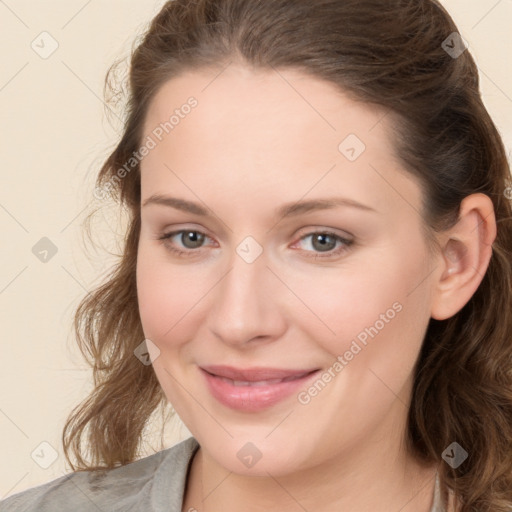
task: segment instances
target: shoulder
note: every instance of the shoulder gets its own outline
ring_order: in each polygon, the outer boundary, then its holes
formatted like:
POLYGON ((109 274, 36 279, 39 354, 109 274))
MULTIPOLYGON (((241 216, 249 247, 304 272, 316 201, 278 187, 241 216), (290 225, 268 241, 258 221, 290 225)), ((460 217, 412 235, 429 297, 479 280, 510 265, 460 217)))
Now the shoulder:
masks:
POLYGON ((188 466, 199 445, 195 438, 191 437, 172 447, 126 465, 102 472, 84 471, 71 473, 47 483, 12 495, 0 502, 0 512, 64 512, 68 511, 79 512, 104 510, 119 511, 141 510, 155 512, 181 512, 182 503, 188 466))

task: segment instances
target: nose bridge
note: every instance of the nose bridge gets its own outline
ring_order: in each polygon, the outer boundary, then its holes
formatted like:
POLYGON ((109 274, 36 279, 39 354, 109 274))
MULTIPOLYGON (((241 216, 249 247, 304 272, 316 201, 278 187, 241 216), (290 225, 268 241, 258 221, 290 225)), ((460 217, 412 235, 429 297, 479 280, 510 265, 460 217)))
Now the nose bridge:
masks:
POLYGON ((212 298, 213 302, 210 312, 209 324, 212 331, 226 342, 234 344, 241 344, 256 337, 276 335, 282 323, 275 293, 275 278, 267 267, 267 259, 262 251, 257 255, 255 243, 251 240, 240 243, 230 260, 230 269, 218 285, 212 298))

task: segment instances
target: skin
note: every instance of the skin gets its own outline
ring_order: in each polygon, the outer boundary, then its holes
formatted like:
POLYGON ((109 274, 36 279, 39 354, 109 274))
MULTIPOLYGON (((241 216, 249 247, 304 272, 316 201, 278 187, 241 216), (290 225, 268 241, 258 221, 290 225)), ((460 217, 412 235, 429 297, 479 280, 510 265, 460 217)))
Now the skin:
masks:
MULTIPOLYGON (((461 309, 479 286, 489 261, 496 228, 491 200, 479 193, 464 199, 459 223, 451 230, 437 236, 443 250, 429 254, 422 230, 422 190, 394 155, 390 117, 374 106, 354 101, 327 83, 292 70, 256 71, 235 62, 222 72, 198 69, 167 81, 151 102, 144 125, 144 138, 192 95, 199 103, 141 162, 141 204, 156 193, 193 201, 209 209, 210 218, 158 204, 143 205, 137 268, 138 298, 144 333, 160 350, 152 365, 167 398, 200 445, 188 475, 183 510, 214 511, 373 511, 430 512, 437 466, 424 466, 412 459, 402 446, 411 391, 413 371, 430 317, 446 319, 461 309), (344 355, 357 335, 372 325, 397 302, 402 308, 306 406, 295 395, 261 412, 239 412, 220 404, 209 392, 197 365, 225 364, 244 368, 258 366, 299 369, 331 368, 338 355, 344 355), (375 209, 371 212, 345 205, 281 219, 274 211, 286 202, 341 196, 375 209), (325 254, 309 233, 326 229, 354 242, 342 252, 322 259, 307 256, 325 254), (349 161, 337 148, 348 134, 356 134, 367 148, 354 162, 349 161), (235 249, 248 235, 255 239, 264 252, 250 264, 240 257, 235 249), (207 235, 199 250, 178 234, 162 243, 160 235, 181 229, 196 230, 207 235), (255 465, 247 469, 236 454, 249 441, 263 454, 255 465), (179 257, 169 249, 173 247, 190 252, 179 257)), ((330 254, 344 244, 330 241, 330 254)))

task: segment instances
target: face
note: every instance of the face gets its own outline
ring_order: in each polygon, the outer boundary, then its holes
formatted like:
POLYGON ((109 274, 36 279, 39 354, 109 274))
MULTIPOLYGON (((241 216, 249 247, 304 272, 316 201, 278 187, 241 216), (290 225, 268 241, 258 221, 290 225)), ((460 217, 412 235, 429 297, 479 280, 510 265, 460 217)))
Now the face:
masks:
POLYGON ((278 475, 314 466, 356 450, 367 449, 403 434, 414 368, 430 316, 429 256, 422 232, 421 188, 395 158, 389 121, 378 108, 352 100, 329 84, 292 70, 256 72, 234 64, 222 72, 193 71, 168 81, 151 102, 144 126, 144 139, 151 148, 141 163, 141 227, 137 266, 138 298, 144 333, 151 342, 154 371, 169 401, 205 451, 230 472, 278 475), (288 373, 244 372, 264 368, 288 373), (173 127, 161 129, 174 111, 173 127), (317 202, 331 200, 330 207, 317 202))

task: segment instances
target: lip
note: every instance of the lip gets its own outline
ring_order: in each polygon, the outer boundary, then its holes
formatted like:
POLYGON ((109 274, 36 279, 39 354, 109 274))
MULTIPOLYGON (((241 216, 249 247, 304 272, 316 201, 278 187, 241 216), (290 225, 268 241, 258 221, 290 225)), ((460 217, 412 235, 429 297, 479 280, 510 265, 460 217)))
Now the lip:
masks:
POLYGON ((318 373, 321 369, 279 369, 260 367, 242 369, 226 366, 206 366, 200 368, 211 394, 222 404, 233 409, 250 412, 256 412, 270 407, 290 396, 318 373), (239 385, 235 385, 234 381, 238 381, 239 385))

